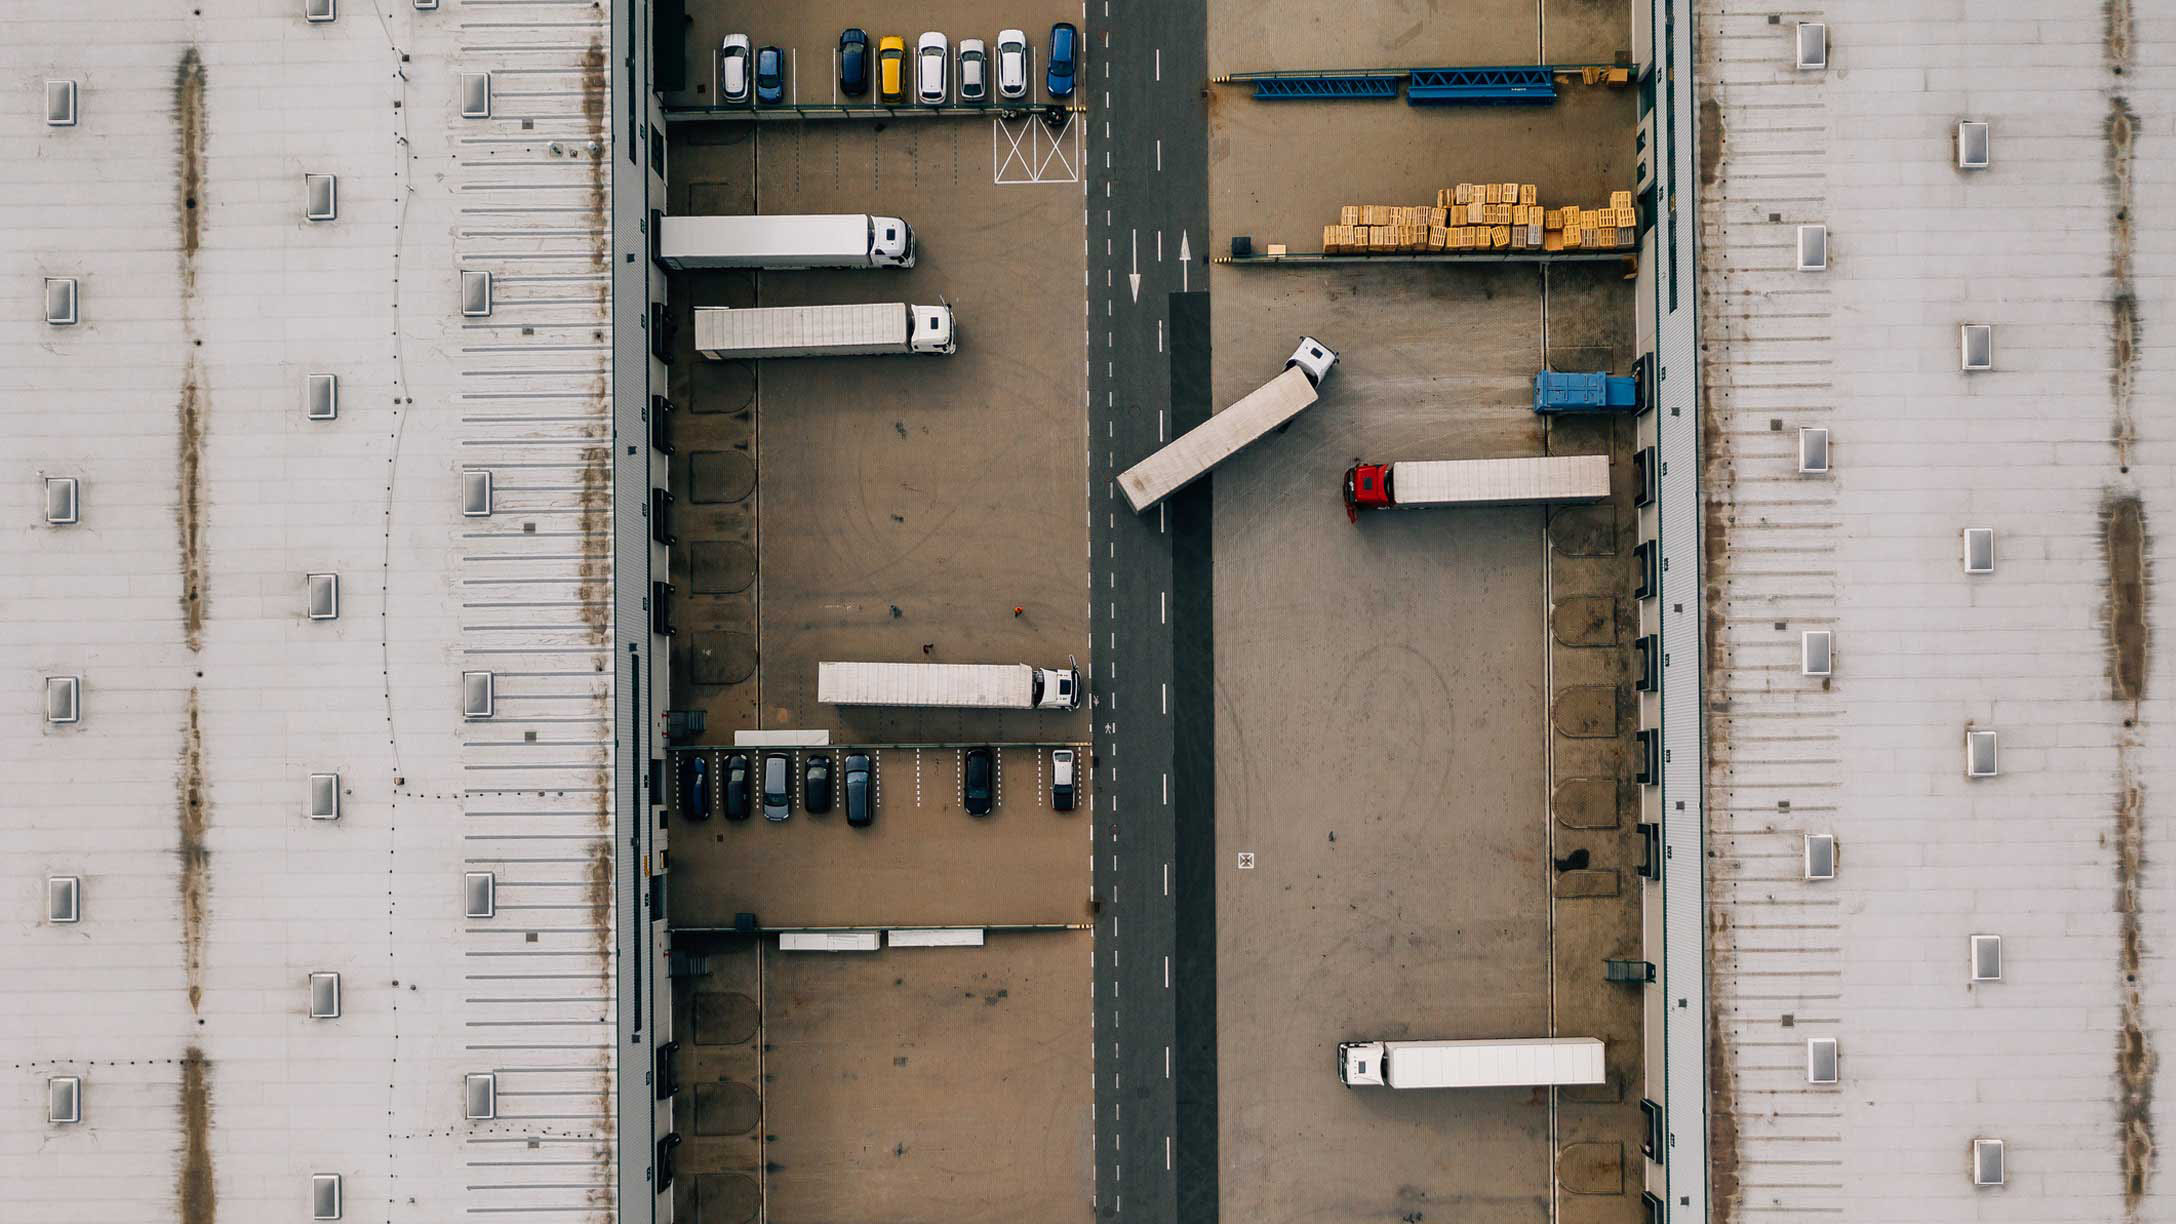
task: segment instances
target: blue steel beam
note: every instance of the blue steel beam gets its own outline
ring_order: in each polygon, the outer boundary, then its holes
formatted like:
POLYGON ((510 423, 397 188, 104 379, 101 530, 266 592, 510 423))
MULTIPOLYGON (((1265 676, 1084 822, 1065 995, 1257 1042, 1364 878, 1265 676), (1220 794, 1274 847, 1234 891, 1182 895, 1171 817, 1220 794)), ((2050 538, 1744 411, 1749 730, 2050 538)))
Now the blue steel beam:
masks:
POLYGON ((1302 75, 1253 79, 1254 97, 1259 100, 1370 100, 1393 99, 1397 96, 1399 75, 1350 76, 1302 75))

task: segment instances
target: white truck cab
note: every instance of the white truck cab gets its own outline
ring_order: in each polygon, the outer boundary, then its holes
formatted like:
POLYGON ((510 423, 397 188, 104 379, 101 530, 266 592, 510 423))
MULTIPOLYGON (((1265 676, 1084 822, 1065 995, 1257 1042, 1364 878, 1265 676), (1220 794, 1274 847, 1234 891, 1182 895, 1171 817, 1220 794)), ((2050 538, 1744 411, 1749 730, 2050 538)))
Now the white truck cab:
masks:
POLYGON ((1079 704, 1078 671, 1069 669, 1036 669, 1037 709, 1076 709, 1079 704))
POLYGON ((909 340, 911 351, 918 353, 954 354, 957 350, 953 311, 949 306, 910 306, 910 323, 909 340))
POLYGON ((913 267, 915 263, 911 228, 899 217, 871 216, 870 261, 876 266, 913 267))
POLYGON ((1369 1042, 1343 1042, 1338 1045, 1339 1079, 1346 1086, 1381 1086, 1385 1083, 1383 1063, 1385 1051, 1382 1041, 1369 1042))
POLYGON ((1313 385, 1319 387, 1338 360, 1338 354, 1319 341, 1311 337, 1303 337, 1298 348, 1286 363, 1286 368, 1300 367, 1313 385))

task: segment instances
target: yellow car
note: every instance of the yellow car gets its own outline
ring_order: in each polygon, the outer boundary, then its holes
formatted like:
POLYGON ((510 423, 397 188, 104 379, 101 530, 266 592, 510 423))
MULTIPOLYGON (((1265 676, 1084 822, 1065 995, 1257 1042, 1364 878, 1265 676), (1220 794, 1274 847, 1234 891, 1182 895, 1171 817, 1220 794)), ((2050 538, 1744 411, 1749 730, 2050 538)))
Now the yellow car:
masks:
POLYGON ((900 36, 886 36, 880 40, 879 49, 878 91, 880 102, 890 106, 904 101, 904 64, 906 53, 904 41, 900 36))

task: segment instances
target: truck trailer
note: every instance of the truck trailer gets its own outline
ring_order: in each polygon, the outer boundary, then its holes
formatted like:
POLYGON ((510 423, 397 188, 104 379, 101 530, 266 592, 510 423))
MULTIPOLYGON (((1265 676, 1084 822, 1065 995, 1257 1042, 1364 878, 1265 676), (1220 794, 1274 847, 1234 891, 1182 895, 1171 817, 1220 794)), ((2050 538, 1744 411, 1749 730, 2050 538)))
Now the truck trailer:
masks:
POLYGON ((1534 376, 1534 412, 1545 415, 1568 414, 1604 414, 1635 411, 1640 407, 1639 379, 1633 376, 1617 376, 1599 372, 1579 373, 1544 370, 1534 376))
POLYGON ((1347 1086, 1386 1086, 1396 1089, 1555 1086, 1603 1083, 1605 1079, 1604 1044, 1600 1039, 1575 1037, 1484 1040, 1405 1040, 1341 1042, 1338 1047, 1339 1080, 1347 1086))
POLYGON ((761 268, 776 269, 914 267, 915 259, 914 231, 900 218, 857 214, 661 216, 655 237, 658 261, 669 269, 761 268))
POLYGON ((1337 362, 1337 353, 1311 337, 1303 337, 1299 346, 1276 377, 1120 474, 1118 483, 1136 512, 1146 511, 1293 417, 1316 401, 1318 388, 1337 362))
POLYGON ((750 358, 926 353, 948 355, 957 351, 953 314, 951 307, 882 303, 874 304, 742 308, 698 307, 695 311, 695 349, 711 360, 750 358))
POLYGON ((1606 454, 1438 461, 1406 461, 1387 464, 1357 463, 1345 474, 1343 493, 1349 517, 1356 521, 1360 510, 1531 504, 1564 501, 1597 501, 1610 495, 1609 460, 1606 454))
POLYGON ((1050 669, 1018 664, 971 664, 840 662, 818 663, 818 700, 825 704, 852 705, 1010 709, 1077 709, 1081 701, 1077 668, 1050 669))

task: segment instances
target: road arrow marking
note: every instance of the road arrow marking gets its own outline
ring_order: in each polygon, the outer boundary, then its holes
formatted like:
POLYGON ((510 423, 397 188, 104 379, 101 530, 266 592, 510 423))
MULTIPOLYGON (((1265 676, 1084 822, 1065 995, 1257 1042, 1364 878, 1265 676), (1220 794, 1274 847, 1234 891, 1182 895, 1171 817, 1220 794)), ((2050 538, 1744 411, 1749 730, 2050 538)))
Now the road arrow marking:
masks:
POLYGON ((1132 270, 1128 277, 1133 301, 1138 303, 1141 276, 1138 270, 1138 229, 1133 229, 1132 234, 1132 270))
POLYGON ((1182 230, 1181 248, 1179 256, 1182 264, 1182 291, 1190 291, 1190 243, 1186 232, 1182 230))

